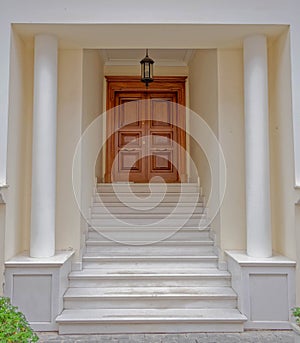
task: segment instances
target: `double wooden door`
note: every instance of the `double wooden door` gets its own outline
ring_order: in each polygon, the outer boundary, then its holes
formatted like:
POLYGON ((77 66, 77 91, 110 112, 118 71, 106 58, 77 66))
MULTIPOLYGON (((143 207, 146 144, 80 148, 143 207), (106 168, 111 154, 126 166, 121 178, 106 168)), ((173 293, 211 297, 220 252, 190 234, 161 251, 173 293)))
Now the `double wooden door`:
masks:
POLYGON ((180 126, 184 119, 179 117, 184 115, 178 106, 178 92, 166 89, 158 89, 152 90, 143 88, 144 89, 115 90, 113 96, 113 102, 108 117, 109 126, 112 133, 110 137, 107 152, 107 164, 106 181, 109 182, 127 181, 132 182, 147 182, 151 181, 158 182, 162 181, 167 182, 180 182, 182 177, 182 167, 185 151, 185 140, 183 141, 182 136, 186 134, 180 126))

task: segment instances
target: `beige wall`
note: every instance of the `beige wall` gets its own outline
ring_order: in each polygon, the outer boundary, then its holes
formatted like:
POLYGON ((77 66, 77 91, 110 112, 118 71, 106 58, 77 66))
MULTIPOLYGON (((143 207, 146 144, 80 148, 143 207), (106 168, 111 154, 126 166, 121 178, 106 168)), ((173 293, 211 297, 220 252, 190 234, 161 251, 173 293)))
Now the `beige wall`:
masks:
MULTIPOLYGON (((197 114, 206 122, 217 137, 219 135, 218 112, 218 79, 217 50, 213 49, 208 50, 198 50, 195 54, 189 66, 189 90, 190 100, 189 98, 190 109, 197 114)), ((203 194, 207 200, 210 195, 211 191, 212 176, 211 171, 212 170, 218 181, 218 176, 219 165, 210 166, 204 152, 192 138, 190 144, 190 154, 197 168, 199 178, 203 194)), ((219 218, 218 214, 212 222, 212 227, 217 235, 217 243, 219 243, 219 231, 220 229, 219 218)), ((199 124, 195 118, 191 117, 189 125, 196 131, 199 124)), ((216 183, 216 190, 218 191, 211 195, 216 200, 219 196, 219 185, 216 183)), ((214 214, 208 209, 208 214, 211 219, 214 214)), ((195 179, 195 175, 191 175, 191 179, 195 179)))
POLYGON ((290 57, 289 32, 285 32, 269 47, 269 73, 270 95, 270 136, 271 178, 273 245, 276 251, 292 258, 296 258, 295 233, 295 223, 294 188, 293 139, 291 99, 290 57))
POLYGON ((236 50, 218 50, 218 78, 219 82, 218 86, 219 102, 219 138, 223 151, 226 163, 227 173, 226 190, 223 202, 220 211, 221 245, 222 249, 246 249, 246 224, 245 201, 245 171, 244 148, 244 114, 243 91, 243 52, 241 48, 236 50))
MULTIPOLYGON (((103 107, 104 99, 103 90, 105 85, 104 72, 104 67, 103 62, 98 51, 96 50, 87 50, 83 50, 83 96, 82 119, 82 133, 93 121, 93 120, 103 113, 104 108, 103 107)), ((101 179, 104 174, 104 167, 102 161, 102 154, 100 154, 96 162, 95 171, 95 175, 101 179)), ((99 135, 102 135, 102 129, 99 133, 99 135)))
POLYGON ((11 44, 10 79, 9 115, 8 140, 8 166, 7 170, 9 187, 7 193, 7 201, 5 217, 5 260, 9 259, 21 251, 29 249, 30 206, 31 172, 31 143, 32 111, 33 65, 33 59, 32 49, 28 48, 14 31, 12 31, 11 44))
POLYGON ((78 251, 80 247, 80 213, 74 196, 72 182, 72 166, 75 149, 81 135, 82 97, 82 73, 83 57, 82 50, 59 50, 58 79, 58 101, 57 124, 57 171, 56 224, 56 249, 63 249, 72 248, 78 251))
MULTIPOLYGON (((290 35, 288 30, 278 37, 271 45, 269 49, 269 72, 270 94, 270 129, 271 185, 272 222, 273 232, 273 246, 275 251, 297 261, 297 270, 296 277, 298 286, 300 283, 300 229, 300 206, 295 204, 300 198, 300 190, 294 188, 294 171, 293 138, 292 106, 291 85, 290 35)), ((297 304, 300 305, 300 287, 297 287, 297 304)))
MULTIPOLYGON (((101 153, 97 158, 98 152, 103 136, 103 131, 101 126, 102 122, 98 120, 103 111, 103 90, 104 84, 103 63, 97 50, 83 50, 83 78, 82 101, 82 135, 91 123, 92 125, 87 137, 85 134, 82 143, 82 159, 81 163, 82 167, 81 184, 81 203, 83 216, 81 222, 82 233, 84 233, 87 228, 87 221, 83 218, 88 216, 95 185, 95 175, 101 179, 104 170, 101 153)), ((84 245, 84 234, 81 237, 81 244, 84 245)))
MULTIPOLYGON (((244 124, 243 101, 243 57, 241 49, 233 50, 202 50, 197 52, 190 65, 189 83, 190 91, 190 107, 204 119, 218 138, 224 154, 227 170, 226 191, 219 214, 211 224, 217 235, 217 242, 222 250, 229 249, 242 249, 246 248, 245 205, 245 193, 244 184, 245 180, 244 157, 244 124)), ((192 141, 191 146, 191 155, 197 166, 204 195, 208 197, 211 185, 211 174, 207 160, 201 150, 192 141)), ((196 124, 191 122, 191 127, 196 124)))
MULTIPOLYGON (((214 48, 210 50, 200 50, 196 52, 189 66, 189 83, 190 109, 203 118, 217 137, 218 135, 218 103, 217 56, 217 52, 214 48)), ((210 171, 207 159, 204 153, 192 139, 190 145, 190 153, 194 162, 197 167, 200 179, 200 183, 203 190, 203 194, 207 197, 210 193, 211 181, 210 171)), ((190 126, 198 125, 191 118, 190 126)), ((196 178, 193 174, 191 178, 196 178)))

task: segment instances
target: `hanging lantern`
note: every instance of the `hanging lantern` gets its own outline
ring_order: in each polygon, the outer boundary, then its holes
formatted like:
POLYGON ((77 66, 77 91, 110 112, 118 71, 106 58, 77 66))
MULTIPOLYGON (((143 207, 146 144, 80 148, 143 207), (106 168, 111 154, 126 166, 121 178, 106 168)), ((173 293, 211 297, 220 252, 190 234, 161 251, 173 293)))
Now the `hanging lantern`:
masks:
POLYGON ((146 56, 140 61, 141 65, 141 81, 145 83, 147 88, 149 83, 153 82, 153 66, 154 62, 148 55, 148 49, 146 49, 146 56))

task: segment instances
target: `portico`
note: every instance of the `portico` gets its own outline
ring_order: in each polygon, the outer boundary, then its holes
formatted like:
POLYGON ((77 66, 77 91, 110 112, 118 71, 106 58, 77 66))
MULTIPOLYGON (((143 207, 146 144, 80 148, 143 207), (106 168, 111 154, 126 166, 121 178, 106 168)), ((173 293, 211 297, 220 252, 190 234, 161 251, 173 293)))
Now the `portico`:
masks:
MULTIPOLYGON (((106 89, 104 75, 137 75, 139 66, 122 62, 118 66, 103 59, 103 51, 110 49, 142 49, 146 46, 155 49, 185 49, 193 52, 193 57, 185 65, 161 63, 156 70, 158 76, 186 76, 186 106, 203 117, 219 140, 227 165, 227 190, 219 213, 212 223, 213 234, 219 259, 219 265, 226 269, 226 262, 232 275, 233 287, 239 297, 239 310, 253 319, 245 327, 258 328, 277 326, 288 327, 289 312, 273 317, 272 310, 261 318, 259 306, 257 312, 250 313, 248 300, 257 294, 257 282, 266 287, 276 274, 281 295, 288 294, 282 303, 273 302, 276 311, 286 310, 295 304, 295 262, 297 256, 295 229, 289 216, 293 212, 298 192, 293 185, 293 171, 282 171, 280 166, 294 159, 297 176, 297 149, 291 151, 292 145, 296 146, 297 134, 292 137, 291 127, 296 128, 297 99, 293 100, 293 112, 291 106, 291 97, 297 86, 297 77, 290 77, 290 55, 294 69, 296 49, 290 50, 290 32, 284 19, 277 21, 286 25, 259 24, 255 25, 234 25, 235 20, 228 19, 229 23, 218 25, 203 23, 188 25, 168 24, 168 30, 163 29, 164 24, 115 24, 111 23, 93 24, 14 24, 11 30, 12 43, 11 58, 10 101, 0 114, 4 117, 10 113, 7 134, 2 135, 2 141, 8 135, 8 139, 1 148, 0 156, 8 167, 2 170, 3 184, 8 184, 5 209, 5 247, 4 258, 7 270, 6 294, 19 300, 19 294, 13 294, 14 275, 24 275, 27 262, 29 274, 45 275, 51 266, 52 281, 57 280, 53 287, 61 291, 52 293, 62 301, 61 289, 66 289, 68 271, 75 270, 81 270, 87 225, 82 218, 74 198, 72 180, 72 164, 76 146, 86 128, 106 107, 106 89), (277 194, 282 182, 289 190, 277 194), (64 281, 58 281, 55 273, 63 275, 64 281), (237 279, 238 272, 245 276, 242 282, 237 279), (23 160, 24 174, 18 173, 23 160), (7 163, 4 146, 8 146, 7 163), (131 36, 131 43, 123 43, 131 36), (292 87, 286 87, 292 79, 292 87), (13 137, 16 131, 18 140, 13 137), (252 274, 260 278, 251 278, 252 274), (17 223, 12 219, 18 217, 17 223)), ((81 194, 81 209, 84 215, 88 214, 95 187, 95 180, 104 177, 103 156, 96 161, 91 158, 95 140, 105 138, 105 125, 97 127, 100 137, 93 137, 83 146, 81 165, 78 172, 81 194)), ((203 195, 209 197, 211 173, 218 175, 219 170, 210 171, 205 155, 191 141, 187 140, 187 149, 195 163, 197 171, 187 170, 190 182, 196 182, 199 176, 203 195)), ((37 329, 56 328, 53 315, 47 324, 41 325, 32 321, 37 329)), ((187 127, 197 125, 187 119, 187 127)), ((55 309, 61 312, 61 305, 55 309)), ((1 94, 5 94, 5 84, 1 94)))

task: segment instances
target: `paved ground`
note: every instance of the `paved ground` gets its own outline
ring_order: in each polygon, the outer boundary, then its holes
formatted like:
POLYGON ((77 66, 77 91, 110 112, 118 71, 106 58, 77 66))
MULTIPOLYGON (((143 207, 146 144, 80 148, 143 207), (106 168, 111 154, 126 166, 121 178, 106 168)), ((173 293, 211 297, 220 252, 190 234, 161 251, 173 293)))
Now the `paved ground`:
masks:
POLYGON ((143 334, 121 335, 88 335, 80 336, 76 335, 72 336, 67 335, 63 336, 59 336, 55 333, 39 333, 40 341, 38 342, 65 343, 86 343, 84 342, 101 343, 241 343, 239 342, 248 343, 293 343, 293 333, 289 331, 249 331, 239 334, 207 334, 203 333, 195 334, 143 334))

